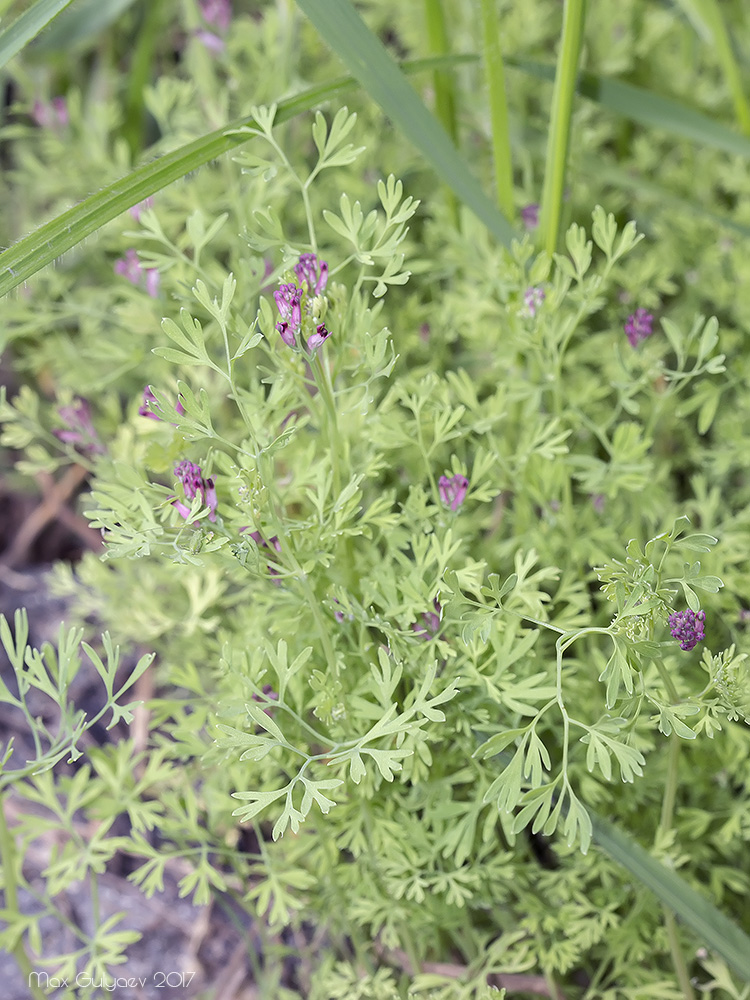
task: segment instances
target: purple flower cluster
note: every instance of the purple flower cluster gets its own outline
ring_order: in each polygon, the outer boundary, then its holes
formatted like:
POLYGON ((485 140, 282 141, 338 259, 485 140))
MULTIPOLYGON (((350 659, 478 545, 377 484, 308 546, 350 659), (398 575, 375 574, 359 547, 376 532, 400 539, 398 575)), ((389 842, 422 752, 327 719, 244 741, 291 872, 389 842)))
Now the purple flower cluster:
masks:
MULTIPOLYGON (((273 536, 267 542, 258 530, 250 533, 249 537, 251 537, 259 547, 268 548, 272 548, 277 552, 281 552, 281 544, 277 536, 273 536)), ((246 529, 240 529, 241 531, 246 529)))
POLYGON ((154 200, 152 196, 150 196, 133 206, 129 209, 129 213, 134 220, 134 221, 139 222, 141 217, 142 212, 153 207, 154 200))
POLYGON ((274 294, 275 299, 282 321, 276 324, 276 328, 285 344, 290 347, 295 348, 297 344, 297 335, 300 329, 302 320, 302 290, 292 283, 282 285, 274 294))
POLYGON ((69 115, 66 101, 64 97, 55 97, 48 104, 39 100, 35 101, 32 112, 32 118, 39 127, 49 129, 63 129, 69 124, 69 115))
POLYGON ((424 612, 421 616, 421 622, 412 623, 412 628, 417 637, 425 641, 430 641, 434 639, 440 630, 440 617, 442 609, 440 604, 436 597, 433 602, 434 611, 424 612))
POLYGON ((62 442, 74 445, 83 454, 103 454, 105 450, 93 425, 90 406, 87 400, 78 396, 73 404, 60 407, 58 411, 59 416, 66 426, 62 428, 53 430, 53 434, 62 442))
POLYGON ((538 227, 539 221, 539 205, 536 203, 532 203, 521 208, 521 218, 525 228, 528 230, 532 230, 538 227))
POLYGON ((231 0, 200 0, 200 8, 202 16, 207 23, 212 25, 222 32, 226 32, 230 25, 232 13, 231 0))
POLYGON ((328 263, 318 259, 316 255, 311 253, 307 253, 300 256, 298 264, 294 266, 294 271, 300 283, 306 282, 308 293, 312 295, 318 295, 325 290, 328 278, 328 263))
POLYGON ((680 641, 681 649, 688 651, 693 649, 697 643, 704 639, 705 611, 694 612, 687 608, 685 611, 672 613, 669 617, 668 622, 672 637, 680 641))
MULTIPOLYGON (((328 265, 314 254, 302 254, 294 270, 301 286, 294 283, 285 283, 273 294, 282 320, 275 326, 285 344, 296 351, 301 333, 305 314, 309 309, 310 298, 325 290, 328 277, 328 265)), ((307 348, 312 354, 331 336, 324 324, 319 324, 307 340, 307 348)))
POLYGON ((632 347, 636 347, 640 341, 645 339, 652 334, 653 315, 643 308, 638 308, 635 312, 629 316, 624 326, 625 332, 632 347))
MULTIPOLYGON (((174 469, 174 475, 180 480, 186 499, 191 502, 195 497, 200 495, 202 501, 209 509, 208 520, 215 522, 218 503, 214 482, 212 478, 203 478, 201 467, 187 460, 183 460, 174 469)), ((190 508, 174 498, 172 504, 183 518, 187 519, 190 515, 190 508)))
POLYGON ((468 479, 459 473, 450 478, 444 475, 440 477, 438 485, 441 501, 455 513, 463 503, 468 489, 469 483, 468 479))
MULTIPOLYGON (((279 696, 270 683, 266 683, 261 690, 261 694, 253 693, 252 696, 252 700, 258 702, 278 701, 279 696)), ((264 710, 267 715, 272 715, 273 711, 273 707, 269 706, 264 709, 264 710)))
POLYGON ((126 251, 125 257, 118 259, 114 265, 115 273, 126 278, 131 284, 140 285, 145 278, 146 290, 149 296, 155 299, 158 295, 160 280, 159 270, 152 268, 147 269, 142 267, 136 251, 131 248, 126 251))
MULTIPOLYGON (((151 387, 147 385, 144 389, 142 403, 138 410, 138 414, 144 417, 160 421, 164 419, 160 414, 162 413, 151 387)), ((175 411, 177 415, 183 415, 186 411, 178 395, 175 407, 175 411)))
POLYGON ((530 317, 535 317, 538 310, 541 306, 545 299, 545 291, 540 287, 535 286, 527 288, 524 294, 524 300, 527 312, 530 317))
POLYGON ((225 35, 228 30, 231 21, 232 11, 230 0, 200 0, 200 8, 203 19, 209 25, 217 30, 219 34, 203 29, 196 31, 195 35, 208 50, 218 54, 224 51, 225 43, 221 35, 225 35))
MULTIPOLYGON (((334 618, 338 623, 342 623, 346 620, 350 621, 354 621, 354 615, 350 614, 346 614, 342 611, 334 608, 334 618)), ((334 603, 340 606, 338 599, 334 598, 334 603)))

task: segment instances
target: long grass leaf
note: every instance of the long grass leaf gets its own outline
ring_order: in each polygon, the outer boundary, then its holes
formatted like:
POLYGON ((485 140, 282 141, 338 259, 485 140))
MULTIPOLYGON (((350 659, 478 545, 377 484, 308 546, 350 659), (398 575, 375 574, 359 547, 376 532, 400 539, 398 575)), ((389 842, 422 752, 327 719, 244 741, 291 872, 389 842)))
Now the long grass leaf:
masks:
POLYGON ((420 151, 433 169, 453 190, 460 200, 481 219, 498 241, 508 246, 516 234, 507 219, 484 193, 465 160, 456 150, 444 130, 425 106, 396 63, 378 39, 368 28, 349 0, 296 0, 299 6, 315 26, 322 37, 360 82, 363 88, 420 151))
MULTIPOLYGON (((632 174, 629 169, 611 164, 595 164, 586 171, 594 182, 594 172, 597 184, 611 184, 612 187, 630 189, 645 200, 656 203, 661 208, 672 206, 687 217, 701 219, 728 230, 745 240, 750 240, 750 225, 740 223, 730 216, 713 211, 701 202, 676 193, 663 185, 639 174, 632 174)), ((639 228, 648 233, 649 219, 647 215, 639 224, 639 228)))
MULTIPOLYGON (((587 808, 592 823, 592 841, 613 860, 629 871, 640 884, 654 893, 664 906, 696 934, 700 942, 720 955, 735 972, 750 981, 750 937, 738 926, 701 894, 695 890, 673 869, 669 868, 653 857, 630 836, 587 808)), ((494 758, 500 768, 507 767, 513 756, 509 750, 501 750, 494 758)), ((563 815, 568 812, 567 803, 562 808, 563 815)), ((477 736, 478 744, 484 741, 477 736)))
POLYGON ((742 76, 735 54, 732 43, 720 5, 717 0, 678 0, 680 6, 684 9, 690 20, 707 43, 712 46, 723 72, 732 97, 737 122, 744 135, 750 135, 750 106, 744 92, 742 76))
MULTIPOLYGON (((458 130, 456 114, 457 105, 454 75, 444 70, 436 70, 433 74, 433 85, 435 97, 435 114, 451 140, 454 146, 458 146, 458 130)), ((447 55, 449 51, 448 34, 442 0, 424 0, 427 41, 429 55, 447 55)), ((453 191, 448 187, 447 192, 450 211, 455 228, 460 229, 461 222, 458 201, 453 191)))
POLYGON ((495 182, 498 204, 506 216, 512 220, 514 213, 512 162, 504 66, 500 43, 495 0, 481 0, 481 10, 485 73, 487 78, 490 109, 495 182))
POLYGON ((134 160, 142 147, 145 118, 145 92, 152 75, 162 19, 161 0, 152 0, 144 11, 133 50, 128 75, 127 94, 125 104, 125 120, 123 124, 123 132, 134 160))
MULTIPOLYGON (((456 98, 454 76, 444 70, 436 70, 433 74, 433 83, 435 94, 435 106, 436 116, 455 145, 457 145, 458 133, 456 115, 456 98)), ((449 51, 448 34, 442 0, 425 0, 425 15, 429 53, 433 55, 447 55, 449 51)))
POLYGON ((594 842, 614 860, 623 866, 643 885, 650 889, 679 920, 694 931, 702 943, 720 955, 735 972, 750 982, 750 938, 701 894, 695 890, 674 870, 666 867, 632 839, 607 821, 591 813, 594 842))
MULTIPOLYGON (((233 122, 136 169, 40 227, 0 254, 0 297, 8 292, 130 207, 228 151, 250 141, 248 134, 235 134, 235 130, 253 124, 253 118, 246 117, 233 122)), ((351 77, 342 77, 325 84, 315 86, 279 104, 275 120, 279 124, 324 102, 356 89, 358 83, 351 77)), ((404 64, 403 71, 412 73, 428 71, 436 67, 476 60, 475 56, 456 56, 416 60, 404 64)))
POLYGON ((556 250, 561 220, 571 121, 585 17, 585 0, 565 0, 562 35, 553 92, 541 208, 540 228, 543 245, 549 254, 556 250))
MULTIPOLYGON (((750 157, 750 138, 734 131, 718 121, 675 100, 663 97, 643 88, 583 71, 579 76, 576 90, 580 95, 598 103, 603 107, 642 125, 658 128, 696 143, 743 157, 750 157)), ((537 78, 554 80, 555 71, 553 66, 535 61, 507 58, 507 63, 537 78)))
POLYGON ((135 0, 79 0, 74 7, 64 13, 44 36, 34 44, 34 54, 66 51, 72 46, 97 35, 117 19, 128 8, 134 4, 135 0))
POLYGON ((0 69, 29 42, 39 34, 45 26, 73 0, 38 0, 32 6, 11 23, 9 27, 0 32, 0 69))

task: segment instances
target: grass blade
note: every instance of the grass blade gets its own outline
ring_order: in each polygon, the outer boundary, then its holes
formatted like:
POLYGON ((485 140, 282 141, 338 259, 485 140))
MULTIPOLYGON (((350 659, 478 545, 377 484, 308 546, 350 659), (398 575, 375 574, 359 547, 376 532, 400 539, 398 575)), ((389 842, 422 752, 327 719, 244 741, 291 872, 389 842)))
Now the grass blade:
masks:
MULTIPOLYGON (((435 70, 433 74, 433 85, 435 96, 435 114, 451 140, 454 146, 458 147, 458 131, 456 113, 456 95, 453 75, 443 70, 435 70)), ((425 0, 425 17, 427 29, 428 50, 430 55, 447 55, 449 51, 448 37, 442 0, 425 0)), ((447 194, 450 211, 455 227, 460 230, 460 215, 458 202, 452 190, 448 189, 447 194)))
POLYGON ((514 215, 512 168, 512 159, 509 130, 509 124, 503 60, 500 44, 495 0, 482 0, 482 24, 485 70, 487 79, 490 108, 495 182, 498 204, 505 215, 512 220, 514 215))
POLYGON ((144 95, 153 72, 158 37, 162 32, 162 19, 161 0, 151 0, 143 14, 137 33, 129 70, 123 132, 134 160, 142 147, 145 123, 145 108, 144 95))
POLYGON ((716 0, 678 0, 694 25, 699 24, 702 30, 698 33, 706 36, 705 41, 713 47, 731 93, 738 125, 745 135, 750 135, 750 107, 744 93, 742 77, 720 5, 716 0))
MULTIPOLYGON (((252 123, 252 118, 246 117, 233 122, 136 169, 42 226, 0 254, 0 297, 8 292, 121 213, 169 184, 226 152, 249 141, 248 134, 236 135, 232 131, 252 123)), ((313 87, 279 104, 275 120, 279 124, 324 102, 356 89, 358 83, 351 77, 342 77, 324 84, 313 87)), ((442 66, 476 60, 475 56, 454 56, 416 60, 403 65, 404 72, 421 72, 442 66)))
POLYGON ((551 254, 556 250, 561 219, 571 120, 585 16, 585 0, 565 0, 562 37, 554 83, 541 208, 540 229, 543 247, 551 254))
POLYGON ((735 972, 750 982, 750 937, 703 896, 690 887, 675 871, 664 866, 631 838, 602 818, 590 812, 593 828, 593 840, 614 860, 631 872, 641 884, 650 889, 679 920, 694 931, 702 943, 720 955, 735 972))
MULTIPOLYGON (((456 99, 453 75, 443 70, 436 69, 433 74, 433 85, 435 93, 435 111, 438 119, 454 144, 457 145, 458 133, 456 115, 456 99)), ((430 55, 447 55, 449 51, 448 39, 442 0, 425 0, 425 9, 428 47, 430 55)))
MULTIPOLYGON (((724 152, 750 158, 750 138, 734 131, 718 121, 679 102, 628 83, 599 76, 593 73, 583 72, 579 77, 576 89, 580 95, 598 103, 603 107, 642 125, 659 128, 669 133, 724 152)), ((554 80, 554 68, 550 65, 527 60, 518 60, 507 58, 508 64, 541 79, 554 80)))
MULTIPOLYGON (((701 202, 676 193, 644 176, 631 173, 627 168, 609 164, 592 164, 592 169, 586 170, 594 183, 594 172, 599 184, 609 184, 614 188, 631 189, 642 201, 655 203, 662 209, 670 206, 688 217, 704 220, 735 234, 744 240, 750 240, 750 226, 737 221, 730 216, 714 212, 701 202)), ((639 221, 639 229, 647 233, 650 220, 647 216, 639 221)))
POLYGON ((516 234, 507 219, 484 193, 462 156, 457 152, 444 130, 427 109, 396 63, 377 38, 367 27, 349 0, 296 0, 299 6, 317 29, 323 39, 337 54, 371 97, 419 150, 442 180, 450 186, 461 201, 475 213, 502 244, 509 246, 516 234))
MULTIPOLYGON (((630 836, 587 808, 592 823, 592 841, 613 860, 630 872, 640 884, 655 894, 665 907, 696 934, 700 942, 720 955, 735 972, 750 982, 750 937, 738 926, 702 895, 694 890, 674 869, 669 868, 653 857, 630 836)), ((508 767, 513 755, 507 750, 502 750, 494 758, 500 768, 508 767)), ((563 813, 567 813, 567 803, 563 808, 563 813)))
POLYGON ((72 0, 38 0, 35 4, 18 17, 11 25, 0 33, 0 69, 29 42, 38 35, 41 30, 69 4, 72 0))
POLYGON ((94 37, 116 20, 136 0, 82 0, 57 20, 52 28, 34 45, 34 55, 52 52, 64 52, 78 43, 94 37))

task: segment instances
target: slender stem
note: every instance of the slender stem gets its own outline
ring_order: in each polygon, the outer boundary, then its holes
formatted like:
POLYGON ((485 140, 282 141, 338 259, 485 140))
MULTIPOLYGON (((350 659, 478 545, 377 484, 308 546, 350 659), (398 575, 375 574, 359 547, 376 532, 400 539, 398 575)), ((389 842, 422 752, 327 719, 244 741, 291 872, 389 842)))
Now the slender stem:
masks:
POLYGON ((301 192, 306 219, 307 223, 311 249, 313 253, 317 253, 317 243, 310 200, 309 196, 307 183, 301 183, 301 192))
POLYGON ((485 70, 489 94, 495 182, 498 204, 501 210, 512 223, 514 219, 512 160, 503 58, 501 53, 495 0, 482 0, 482 23, 485 70))
POLYGON ((659 660, 655 660, 656 665, 662 680, 664 684, 671 702, 674 704, 678 703, 680 699, 676 688, 670 676, 663 663, 659 660))
MULTIPOLYGON (((336 657, 325 622, 322 618, 319 609, 319 603, 304 573, 297 562, 296 567, 298 571, 296 577, 302 589, 312 615, 315 621, 323 649, 331 669, 336 670, 336 657)), ((296 563, 296 559, 292 556, 292 560, 296 563)))
MULTIPOLYGON (((16 848, 15 841, 8 827, 5 816, 5 796, 1 796, 0 801, 0 864, 3 874, 3 884, 5 899, 5 908, 9 915, 18 914, 20 917, 16 878, 16 848)), ((34 984, 32 966, 23 942, 21 935, 11 951, 28 985, 29 991, 35 1000, 45 1000, 45 995, 38 983, 34 984)))
POLYGON ((440 507, 440 496, 436 480, 434 476, 430 459, 430 454, 425 445, 421 422, 421 405, 414 410, 417 433, 417 441, 419 449, 423 458, 430 483, 434 501, 440 507))
POLYGON ((716 55, 720 63, 732 96, 736 118, 741 131, 746 135, 750 135, 750 105, 744 93, 742 76, 722 12, 720 3, 716 0, 702 0, 699 7, 703 16, 707 22, 713 37, 713 43, 716 55))
POLYGON ((544 248, 551 254, 556 250, 560 226, 572 111, 585 17, 585 0, 565 0, 562 37, 553 92, 551 119, 548 140, 540 226, 544 248))
MULTIPOLYGON (((458 133, 456 115, 456 97, 453 79, 448 70, 434 69, 433 76, 436 115, 455 145, 457 144, 458 133)), ((449 51, 448 34, 442 0, 425 0, 425 14, 429 55, 448 55, 449 51)))
POLYGON ((154 65, 157 41, 160 37, 161 0, 152 0, 144 8, 135 48, 132 58, 129 73, 123 134, 130 148, 131 156, 134 161, 141 151, 143 143, 144 119, 144 92, 148 84, 154 65))
MULTIPOLYGON (((663 837, 670 830, 673 820, 678 778, 678 769, 681 741, 674 731, 670 738, 667 772, 663 795, 660 821, 657 834, 663 837)), ((694 1000, 694 994, 683 952, 680 943, 676 921, 671 909, 663 907, 665 924, 673 966, 685 1000, 694 1000)), ((677 691, 665 670, 662 674, 671 696, 673 703, 678 701, 677 691)))
POLYGON ((324 361, 319 353, 311 362, 311 368, 315 382, 325 406, 328 416, 328 438, 333 476, 333 486, 334 494, 337 498, 341 491, 340 456, 342 449, 342 444, 339 432, 334 390, 329 366, 324 361))
POLYGON ((670 738, 667 766, 667 774, 663 796, 660 821, 658 831, 662 835, 668 832, 672 824, 677 787, 678 773, 678 765, 681 740, 674 731, 670 738))
POLYGON ((677 978, 685 1000, 696 1000, 681 947, 675 918, 671 911, 664 907, 665 925, 669 942, 671 955, 677 978))
MULTIPOLYGON (((433 86, 435 97, 435 110, 436 116, 451 139, 454 146, 458 146, 458 131, 456 113, 456 92, 452 73, 436 68, 433 72, 433 86)), ((424 0, 427 39, 429 55, 447 55, 449 51, 448 34, 442 0, 424 0)), ((455 228, 460 229, 460 217, 458 201, 454 192, 447 187, 447 202, 455 228)))

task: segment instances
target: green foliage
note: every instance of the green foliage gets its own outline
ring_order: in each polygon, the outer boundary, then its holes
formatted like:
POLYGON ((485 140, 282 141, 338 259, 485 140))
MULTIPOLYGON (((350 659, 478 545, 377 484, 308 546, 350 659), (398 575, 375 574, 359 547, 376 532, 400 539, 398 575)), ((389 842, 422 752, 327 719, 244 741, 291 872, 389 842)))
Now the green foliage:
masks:
MULTIPOLYGON (((748 519, 747 259, 740 230, 748 173, 714 149, 673 148, 674 139, 631 130, 586 104, 573 112, 567 230, 558 253, 536 253, 532 235, 498 248, 482 220, 463 214, 460 229, 434 180, 365 99, 294 121, 285 94, 338 72, 309 25, 269 4, 255 18, 237 16, 222 52, 212 56, 197 37, 198 8, 187 4, 181 68, 156 77, 142 98, 159 136, 144 159, 219 131, 236 153, 163 190, 138 219, 114 217, 114 188, 100 196, 101 239, 80 245, 5 305, 3 336, 23 386, 0 404, 3 447, 20 450, 19 477, 83 465, 91 483, 82 510, 106 541, 105 556, 56 570, 56 586, 74 599, 77 623, 52 647, 28 649, 25 616, 0 626, 19 690, 0 689, 35 739, 35 760, 2 770, 2 789, 24 804, 2 858, 21 886, 21 860, 42 833, 60 833, 45 874, 51 915, 66 921, 54 899, 84 873, 92 889, 116 851, 132 861, 131 881, 150 897, 178 865, 181 891, 198 905, 227 894, 256 918, 266 961, 258 986, 268 997, 486 999, 506 977, 535 974, 572 997, 681 997, 680 969, 712 996, 741 996, 750 805, 746 792, 750 705, 746 620, 748 519), (99 721, 128 723, 134 706, 120 702, 147 668, 154 673, 147 750, 125 737, 87 750, 81 737, 99 721), (293 282, 302 253, 328 262, 326 287, 303 289, 299 332, 292 348, 279 337, 273 291, 293 282), (326 943, 305 984, 281 984, 278 935, 314 926, 326 943), (104 686, 101 712, 89 720, 69 702, 82 651, 104 686), (703 650, 684 651, 670 635, 669 614, 686 608, 707 615, 703 650), (95 437, 61 440, 65 410, 86 386, 95 437), (622 327, 638 306, 655 313, 653 334, 632 348, 622 327), (731 204, 738 216, 731 243, 721 242, 704 207, 731 204), (41 692, 61 708, 54 731, 32 713, 28 693, 41 692), (141 644, 153 651, 122 681, 117 649, 141 644), (201 487, 190 494, 173 469, 184 460, 200 466, 201 487), (101 647, 81 643, 83 622, 93 616, 107 629, 101 647), (659 901, 694 919, 670 935, 659 901), (468 480, 467 495, 452 508, 442 477, 468 480), (114 264, 134 248, 140 265, 131 282, 114 264), (717 904, 732 931, 707 938, 717 904), (309 351, 304 344, 323 325, 331 336, 309 351)), ((69 92, 67 131, 6 125, 18 233, 78 192, 115 180, 130 156, 114 101, 95 103, 84 75, 69 92)), ((669 11, 636 1, 589 11, 584 38, 589 70, 690 99, 718 118, 722 97, 701 55, 687 68, 672 48, 693 52, 692 28, 669 11)), ((539 199, 544 122, 537 79, 509 73, 508 103, 518 206, 539 199)), ((560 27, 557 3, 503 6, 502 46, 529 58, 551 57, 560 27)), ((489 178, 489 105, 470 63, 457 76, 464 144, 478 173, 489 178)), ((47 962, 56 973, 106 969, 125 959, 131 937, 113 922, 47 962)), ((420 6, 381 2, 364 10, 372 31, 392 31, 408 54, 423 52, 420 6)), ((43 953, 38 920, 5 906, 3 946, 43 953)), ((457 47, 479 50, 481 24, 470 4, 445 3, 457 47)), ((28 112, 32 72, 22 64, 17 79, 28 112)), ((125 182, 131 195, 156 166, 125 182)))

